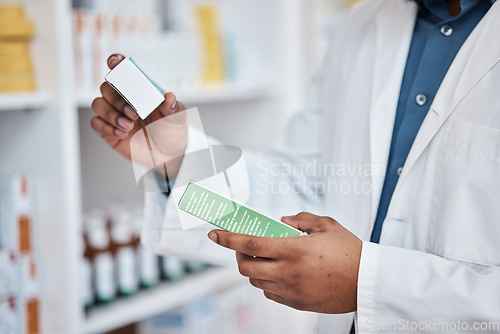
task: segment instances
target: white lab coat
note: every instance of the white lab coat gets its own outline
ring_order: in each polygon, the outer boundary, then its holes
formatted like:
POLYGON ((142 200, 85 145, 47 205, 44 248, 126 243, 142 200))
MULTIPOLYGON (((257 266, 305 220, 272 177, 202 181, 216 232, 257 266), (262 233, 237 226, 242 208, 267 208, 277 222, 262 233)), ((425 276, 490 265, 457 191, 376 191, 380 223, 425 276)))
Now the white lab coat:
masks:
MULTIPOLYGON (((454 60, 431 106, 411 149, 393 196, 383 228, 379 245, 364 241, 359 272, 358 293, 358 309, 355 315, 358 333, 387 332, 387 326, 407 324, 414 327, 392 327, 392 331, 409 332, 419 326, 418 332, 430 332, 429 322, 442 322, 433 330, 457 332, 461 321, 472 327, 475 321, 500 321, 500 39, 500 5, 498 0, 469 37, 454 60)), ((402 0, 369 0, 350 11, 337 31, 323 67, 312 86, 309 108, 294 117, 282 138, 272 151, 260 154, 246 152, 251 190, 250 206, 278 217, 304 211, 331 216, 364 240, 369 240, 384 180, 399 92, 416 16, 416 4, 402 0), (300 177, 278 172, 282 166, 311 163, 315 159, 320 164, 336 167, 330 176, 300 177), (272 184, 293 184, 304 180, 332 185, 328 191, 289 192, 276 194, 263 190, 272 184), (263 171, 272 167, 274 176, 263 171)), ((156 239, 156 250, 193 257, 234 261, 234 255, 211 244, 202 232, 196 242, 170 236, 166 232, 156 239)), ((146 201, 146 219, 157 222, 174 210, 161 194, 150 193, 146 201)), ((321 323, 327 324, 329 333, 347 333, 352 322, 352 315, 323 316, 321 323)), ((146 231, 145 240, 155 239, 146 231)), ((192 136, 190 146, 197 140, 192 136)))

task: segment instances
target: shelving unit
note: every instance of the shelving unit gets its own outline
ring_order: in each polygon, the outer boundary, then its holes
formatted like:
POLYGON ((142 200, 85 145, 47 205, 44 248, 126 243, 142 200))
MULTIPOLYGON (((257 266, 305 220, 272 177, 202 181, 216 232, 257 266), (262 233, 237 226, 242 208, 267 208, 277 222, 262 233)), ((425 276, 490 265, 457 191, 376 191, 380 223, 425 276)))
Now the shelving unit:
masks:
MULTIPOLYGON (((175 93, 178 99, 187 105, 204 105, 211 104, 234 103, 265 100, 272 97, 274 94, 272 90, 267 88, 250 88, 227 85, 223 85, 221 86, 216 86, 203 88, 199 88, 194 90, 175 90, 175 93)), ((79 108, 82 109, 90 108, 93 100, 101 94, 97 91, 77 94, 76 101, 79 108)))
POLYGON ((43 109, 48 107, 51 101, 49 94, 38 92, 22 92, 18 93, 0 93, 0 111, 32 110, 39 109, 43 109))
MULTIPOLYGON (((156 288, 116 302, 108 306, 96 308, 86 317, 80 303, 79 267, 82 209, 92 204, 93 191, 98 188, 100 198, 118 201, 126 191, 137 192, 129 166, 113 153, 92 131, 88 123, 91 116, 89 110, 92 100, 101 94, 94 92, 81 93, 75 90, 71 13, 72 9, 71 0, 0 0, 0 2, 19 2, 25 4, 29 16, 36 21, 36 37, 31 45, 39 92, 0 94, 0 172, 23 172, 33 177, 41 246, 43 278, 42 333, 58 334, 77 333, 100 333, 140 320, 221 290, 246 282, 234 269, 215 269, 174 284, 163 284, 156 288), (119 170, 88 168, 95 161, 119 170), (130 177, 123 188, 119 177, 130 177), (35 110, 40 112, 30 113, 16 111, 35 110)), ((299 110, 304 104, 310 73, 310 55, 304 50, 312 50, 312 4, 319 0, 255 0, 244 4, 252 7, 240 24, 239 30, 273 51, 269 87, 252 88, 230 85, 199 89, 173 91, 188 107, 199 106, 210 119, 203 119, 206 132, 215 136, 222 135, 234 145, 263 149, 276 137, 290 115, 299 110), (229 127, 216 117, 222 117, 233 125, 229 127)), ((301 326, 302 314, 286 309, 281 313, 290 329, 299 333, 306 333, 301 326)), ((238 2, 222 2, 234 9, 238 2)), ((270 323, 269 333, 278 332, 274 328, 270 323)))
POLYGON ((107 306, 98 307, 90 312, 84 323, 83 332, 88 334, 105 332, 128 325, 155 315, 159 313, 167 311, 199 299, 216 293, 222 290, 231 288, 245 281, 238 273, 235 268, 214 268, 205 272, 187 277, 178 282, 172 283, 164 283, 150 290, 143 291, 132 297, 117 301, 107 306))

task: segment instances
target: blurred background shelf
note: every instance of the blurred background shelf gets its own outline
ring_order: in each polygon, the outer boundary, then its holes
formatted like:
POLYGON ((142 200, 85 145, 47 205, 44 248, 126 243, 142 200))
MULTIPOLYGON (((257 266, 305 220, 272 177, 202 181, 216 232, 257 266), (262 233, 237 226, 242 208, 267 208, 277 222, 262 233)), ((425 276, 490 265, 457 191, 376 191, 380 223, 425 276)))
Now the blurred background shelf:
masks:
POLYGON ((17 92, 15 93, 0 93, 0 111, 30 110, 37 109, 43 109, 47 107, 50 103, 50 97, 48 94, 40 92, 17 92))
MULTIPOLYGON (((199 88, 191 90, 185 89, 173 90, 178 100, 189 106, 190 106, 225 103, 232 103, 252 101, 259 101, 271 98, 275 92, 269 88, 252 88, 228 85, 222 85, 220 86, 216 86, 203 88, 199 88)), ((97 97, 102 95, 97 90, 92 92, 88 92, 77 95, 76 100, 79 109, 83 109, 90 108, 92 101, 97 97)))
POLYGON ((252 101, 264 100, 271 97, 273 94, 273 90, 266 88, 250 88, 234 86, 215 86, 213 87, 209 87, 194 91, 182 90, 175 92, 178 99, 187 105, 204 104, 230 103, 252 101))
POLYGON ((186 277, 181 281, 173 283, 163 283, 156 287, 149 290, 142 291, 133 297, 123 299, 116 301, 109 305, 97 307, 90 312, 84 323, 83 329, 83 333, 101 333, 125 326, 148 318, 161 312, 165 312, 177 307, 185 305, 191 302, 226 289, 233 287, 246 281, 240 276, 235 268, 213 268, 204 272, 186 277))

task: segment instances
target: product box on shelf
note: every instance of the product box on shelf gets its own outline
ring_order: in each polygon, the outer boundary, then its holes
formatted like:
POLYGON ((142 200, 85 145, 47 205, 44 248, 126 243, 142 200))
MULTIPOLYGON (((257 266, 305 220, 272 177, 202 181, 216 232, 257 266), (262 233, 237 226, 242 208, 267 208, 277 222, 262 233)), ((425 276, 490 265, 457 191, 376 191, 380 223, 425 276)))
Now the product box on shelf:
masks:
POLYGON ((10 295, 5 298, 0 299, 0 332, 3 334, 16 334, 20 333, 20 330, 18 318, 18 309, 14 295, 10 295))
POLYGON ((23 175, 0 175, 0 249, 13 251, 17 255, 24 255, 33 251, 32 211, 28 190, 28 179, 23 175))
POLYGON ((40 289, 39 285, 40 277, 38 261, 39 253, 35 237, 31 198, 29 192, 29 180, 23 175, 17 174, 0 175, 0 305, 0 333, 14 333, 31 334, 40 333, 40 289))
POLYGON ((20 291, 18 295, 18 309, 21 329, 21 333, 32 334, 36 334, 40 333, 40 311, 41 313, 40 297, 38 268, 38 264, 33 255, 20 257, 19 267, 20 265, 20 291))
POLYGON ((0 92, 5 92, 27 90, 31 90, 35 89, 35 83, 31 58, 29 44, 35 33, 34 23, 25 16, 23 5, 14 4, 0 4, 0 92))

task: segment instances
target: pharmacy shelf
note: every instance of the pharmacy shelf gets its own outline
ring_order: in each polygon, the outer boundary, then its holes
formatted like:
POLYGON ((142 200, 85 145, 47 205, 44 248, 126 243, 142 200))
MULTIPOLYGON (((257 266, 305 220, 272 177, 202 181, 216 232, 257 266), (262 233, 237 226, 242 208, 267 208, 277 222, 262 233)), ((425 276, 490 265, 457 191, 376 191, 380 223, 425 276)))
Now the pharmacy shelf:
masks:
POLYGON ((17 93, 0 93, 0 111, 8 111, 25 110, 42 109, 46 108, 50 103, 50 99, 49 95, 44 93, 38 92, 21 92, 17 93))
POLYGON ((194 90, 190 91, 182 90, 175 92, 178 99, 188 106, 191 106, 201 104, 217 104, 226 103, 243 102, 264 100, 271 97, 273 95, 271 90, 266 88, 253 88, 224 86, 210 87, 198 90, 194 90))
MULTIPOLYGON (((228 103, 254 101, 264 100, 273 96, 272 90, 265 88, 251 88, 235 86, 224 86, 216 86, 198 89, 189 90, 183 89, 174 91, 178 99, 188 106, 194 106, 199 105, 228 103)), ((76 103, 80 109, 85 109, 90 108, 93 100, 101 94, 97 91, 83 93, 78 95, 76 103)))
POLYGON ((236 268, 213 268, 199 274, 188 276, 181 281, 176 283, 164 283, 150 290, 142 291, 132 297, 121 299, 116 301, 109 305, 97 307, 91 310, 86 319, 83 328, 83 333, 88 334, 102 333, 140 321, 161 313, 189 303, 218 292, 245 282, 244 278, 238 273, 236 268))

